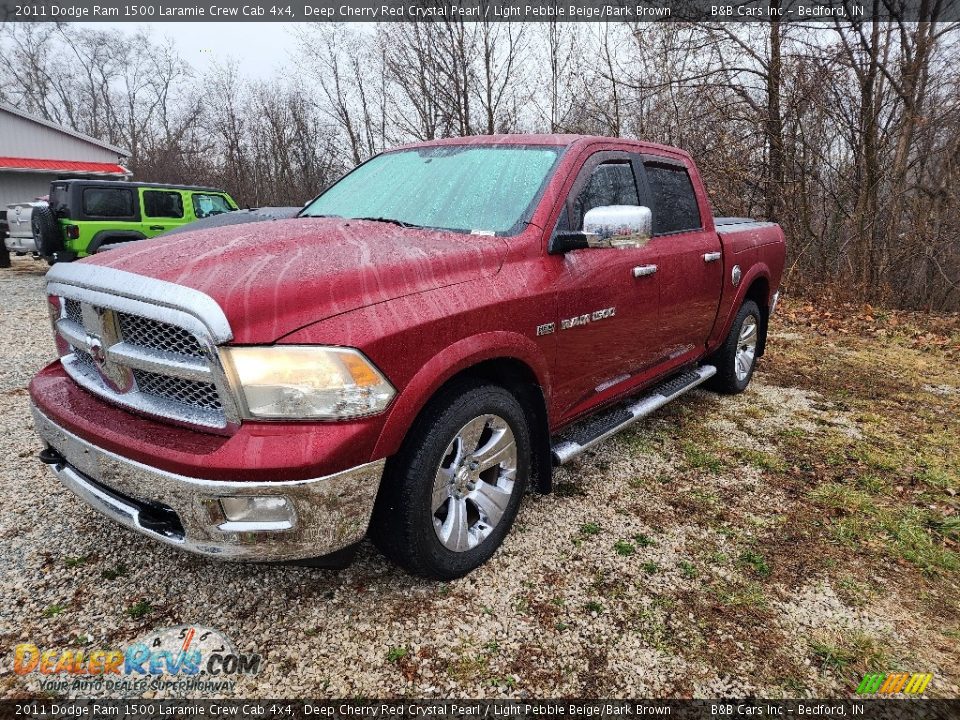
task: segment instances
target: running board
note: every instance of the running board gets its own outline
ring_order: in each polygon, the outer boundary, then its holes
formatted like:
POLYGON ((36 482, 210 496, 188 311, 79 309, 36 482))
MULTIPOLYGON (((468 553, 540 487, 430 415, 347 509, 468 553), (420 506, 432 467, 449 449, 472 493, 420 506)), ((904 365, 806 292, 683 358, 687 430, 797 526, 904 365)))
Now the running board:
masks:
POLYGON ((565 464, 593 446, 617 433, 706 381, 717 373, 717 368, 712 365, 704 365, 677 375, 652 388, 649 394, 583 420, 566 429, 553 439, 551 450, 554 464, 559 465, 565 464))

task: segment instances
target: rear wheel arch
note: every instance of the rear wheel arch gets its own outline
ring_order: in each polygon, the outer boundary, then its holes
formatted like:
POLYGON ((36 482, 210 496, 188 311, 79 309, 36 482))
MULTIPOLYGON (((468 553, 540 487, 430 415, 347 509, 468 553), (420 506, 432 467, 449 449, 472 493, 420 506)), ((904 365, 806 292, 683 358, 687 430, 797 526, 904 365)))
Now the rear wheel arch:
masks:
POLYGON ((760 274, 753 279, 740 302, 740 306, 747 301, 753 301, 760 311, 760 331, 757 348, 757 356, 761 357, 764 353, 767 335, 769 316, 770 284, 769 278, 764 274, 760 274))

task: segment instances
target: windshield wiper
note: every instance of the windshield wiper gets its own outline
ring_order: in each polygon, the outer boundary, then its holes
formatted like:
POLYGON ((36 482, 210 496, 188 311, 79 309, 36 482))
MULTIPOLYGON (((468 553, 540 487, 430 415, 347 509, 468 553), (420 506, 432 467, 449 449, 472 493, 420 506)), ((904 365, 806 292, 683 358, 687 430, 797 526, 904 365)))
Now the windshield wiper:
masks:
POLYGON ((423 228, 423 226, 402 221, 397 219, 384 217, 358 217, 351 219, 388 223, 396 225, 405 228, 423 228))

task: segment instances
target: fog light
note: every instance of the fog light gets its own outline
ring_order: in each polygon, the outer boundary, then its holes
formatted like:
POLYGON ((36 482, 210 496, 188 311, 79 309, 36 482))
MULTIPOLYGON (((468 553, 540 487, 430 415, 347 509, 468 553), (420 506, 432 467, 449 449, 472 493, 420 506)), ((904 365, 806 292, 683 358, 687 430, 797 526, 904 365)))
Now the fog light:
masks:
POLYGON ((226 497, 220 498, 220 504, 225 518, 231 522, 283 524, 292 525, 294 515, 292 507, 286 498, 281 496, 241 496, 237 497, 226 497))

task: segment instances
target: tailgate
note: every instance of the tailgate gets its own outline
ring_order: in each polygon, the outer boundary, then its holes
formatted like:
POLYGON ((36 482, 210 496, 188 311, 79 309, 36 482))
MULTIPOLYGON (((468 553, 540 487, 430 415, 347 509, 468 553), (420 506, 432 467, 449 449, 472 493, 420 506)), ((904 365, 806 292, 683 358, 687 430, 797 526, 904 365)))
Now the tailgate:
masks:
POLYGON ((8 230, 10 237, 32 239, 31 219, 34 203, 25 202, 25 203, 10 204, 7 209, 7 218, 8 230))

